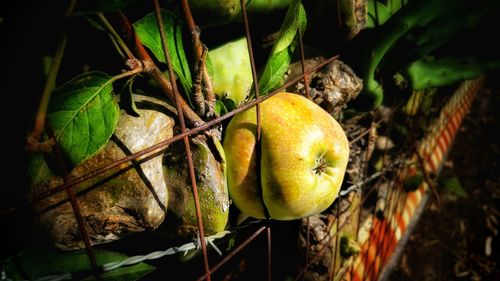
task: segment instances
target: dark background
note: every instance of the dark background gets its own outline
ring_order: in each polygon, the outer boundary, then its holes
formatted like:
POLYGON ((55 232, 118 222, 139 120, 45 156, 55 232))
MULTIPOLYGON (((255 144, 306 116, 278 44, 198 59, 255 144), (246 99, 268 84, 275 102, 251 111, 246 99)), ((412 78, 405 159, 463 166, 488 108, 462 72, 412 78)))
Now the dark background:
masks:
MULTIPOLYGON (((500 82, 499 72, 493 72, 488 75, 487 86, 476 98, 472 111, 465 120, 451 152, 448 165, 443 171, 443 175, 457 176, 469 195, 464 199, 444 190, 441 191, 441 206, 437 207, 431 200, 411 237, 409 243, 391 280, 457 280, 454 269, 458 261, 463 262, 470 273, 461 280, 472 280, 473 270, 485 280, 499 280, 498 258, 499 248, 498 235, 494 235, 484 222, 490 208, 495 207, 499 210, 500 182, 499 158, 500 154, 498 132, 500 125, 500 82), (493 234, 493 255, 488 257, 484 253, 485 238, 493 234)), ((74 25, 82 27, 83 21, 65 21, 62 17, 66 1, 51 1, 50 6, 44 1, 0 1, 0 39, 0 63, 1 74, 0 79, 2 139, 1 159, 3 180, 0 186, 0 208, 14 206, 23 201, 28 183, 25 171, 26 164, 25 139, 34 115, 44 83, 41 59, 43 55, 52 55, 63 30, 74 25)), ((30 221, 25 221, 28 217, 1 218, 2 242, 0 246, 2 258, 30 243, 30 221)), ((109 54, 110 44, 99 44, 105 37, 90 41, 84 36, 72 35, 65 58, 69 60, 78 50, 79 59, 88 61, 94 67, 109 68, 109 65, 99 65, 103 54, 109 54)), ((74 69, 66 71, 63 67, 59 82, 75 75, 74 69)), ((488 37, 496 37, 494 22, 498 19, 492 19, 491 29, 483 30, 488 37)), ((118 56, 114 58, 105 57, 107 61, 116 59, 116 65, 121 65, 118 56)), ((491 51, 496 46, 486 44, 481 47, 491 51)), ((119 68, 111 70, 118 72, 119 68)))

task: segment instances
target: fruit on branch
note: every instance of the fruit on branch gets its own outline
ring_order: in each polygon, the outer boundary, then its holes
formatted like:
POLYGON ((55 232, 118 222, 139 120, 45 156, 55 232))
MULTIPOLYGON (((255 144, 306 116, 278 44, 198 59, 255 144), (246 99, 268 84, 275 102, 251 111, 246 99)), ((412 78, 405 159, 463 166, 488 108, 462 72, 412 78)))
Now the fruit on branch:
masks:
MULTIPOLYGON (((157 228, 163 222, 168 202, 168 195, 162 169, 162 158, 158 156, 141 163, 136 163, 145 157, 139 158, 130 165, 124 164, 90 180, 74 186, 75 192, 79 193, 78 201, 85 225, 93 244, 107 242, 118 239, 128 233, 157 228)), ((155 98, 139 95, 133 95, 140 117, 134 117, 121 110, 117 125, 113 135, 103 148, 94 155, 76 166, 68 175, 69 180, 74 180, 99 168, 112 163, 138 151, 172 137, 174 123, 171 108, 167 103, 155 98)), ((81 249, 85 246, 79 232, 76 220, 66 194, 64 190, 35 203, 36 212, 40 212, 39 221, 48 231, 56 246, 65 250, 81 249)), ((42 194, 63 184, 62 176, 35 177, 30 195, 42 194)), ((46 162, 40 156, 33 159, 43 160, 32 162, 31 171, 48 171, 53 165, 49 158, 46 162)))
POLYGON ((229 193, 234 203, 243 213, 256 218, 264 218, 268 217, 279 220, 293 220, 322 212, 333 203, 341 186, 348 160, 349 144, 343 129, 332 117, 316 104, 304 97, 295 94, 282 92, 266 100, 260 105, 261 129, 260 158, 257 152, 256 125, 256 111, 255 107, 234 116, 226 129, 223 144, 227 160, 229 193))
POLYGON ((213 69, 213 77, 212 75, 214 93, 222 100, 231 100, 234 104, 234 106, 239 106, 245 99, 249 93, 253 83, 251 67, 246 38, 242 37, 233 41, 228 42, 210 51, 209 56, 213 69))
MULTIPOLYGON (((207 140, 199 136, 191 139, 190 145, 194 167, 198 196, 200 204, 203 223, 206 236, 215 234, 224 230, 228 220, 230 202, 227 188, 226 177, 226 166, 224 152, 219 141, 213 138, 207 140)), ((192 234, 197 231, 198 227, 195 205, 188 166, 187 158, 183 142, 176 142, 168 148, 164 156, 163 166, 166 184, 169 192, 169 211, 176 216, 180 224, 176 225, 177 233, 181 235, 192 234)))

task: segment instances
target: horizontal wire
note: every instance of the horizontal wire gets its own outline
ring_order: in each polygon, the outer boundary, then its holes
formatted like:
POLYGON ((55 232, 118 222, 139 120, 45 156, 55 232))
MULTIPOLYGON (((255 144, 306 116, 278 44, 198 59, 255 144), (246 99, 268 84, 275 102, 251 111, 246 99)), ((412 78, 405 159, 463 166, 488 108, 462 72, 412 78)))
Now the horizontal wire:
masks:
MULTIPOLYGON (((106 263, 99 267, 103 273, 112 271, 125 266, 130 266, 149 260, 159 259, 165 256, 181 253, 187 254, 188 251, 198 249, 200 248, 199 235, 196 241, 187 243, 180 246, 172 247, 162 251, 155 251, 145 255, 140 255, 129 257, 121 261, 106 263)), ((205 239, 213 248, 218 254, 222 256, 222 251, 215 245, 214 240, 223 238, 229 234, 234 233, 239 230, 249 227, 250 225, 260 223, 262 220, 251 220, 242 225, 234 227, 230 230, 220 232, 211 236, 205 237, 205 239)), ((48 275, 35 279, 35 281, 48 281, 73 280, 73 273, 63 273, 65 274, 53 275, 48 275)), ((8 278, 4 270, 2 270, 2 277, 0 280, 11 281, 12 279, 8 278)), ((72 272, 76 274, 80 272, 72 272)))

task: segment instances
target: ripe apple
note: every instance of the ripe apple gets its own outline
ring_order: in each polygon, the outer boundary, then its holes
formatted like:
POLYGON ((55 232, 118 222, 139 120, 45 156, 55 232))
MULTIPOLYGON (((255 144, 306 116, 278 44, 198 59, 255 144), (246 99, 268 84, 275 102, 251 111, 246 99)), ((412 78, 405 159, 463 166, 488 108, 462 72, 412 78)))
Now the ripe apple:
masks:
POLYGON ((280 220, 293 220, 319 213, 329 207, 336 198, 342 183, 348 161, 349 145, 347 138, 342 128, 334 118, 313 102, 304 97, 295 94, 282 92, 266 100, 260 105, 261 131, 261 158, 256 160, 256 111, 254 107, 234 116, 226 129, 223 145, 227 160, 229 193, 236 206, 245 214, 255 218, 270 218, 280 220), (260 179, 256 169, 256 161, 260 161, 260 179))

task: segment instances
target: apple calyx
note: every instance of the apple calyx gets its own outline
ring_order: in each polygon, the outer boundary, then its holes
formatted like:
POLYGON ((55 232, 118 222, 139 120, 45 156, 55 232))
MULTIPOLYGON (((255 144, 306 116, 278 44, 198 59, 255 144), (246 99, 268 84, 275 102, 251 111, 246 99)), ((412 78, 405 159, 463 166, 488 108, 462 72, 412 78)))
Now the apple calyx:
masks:
POLYGON ((316 160, 316 164, 313 170, 316 173, 314 174, 320 175, 325 172, 328 167, 328 166, 324 158, 325 157, 321 157, 317 159, 316 160))

